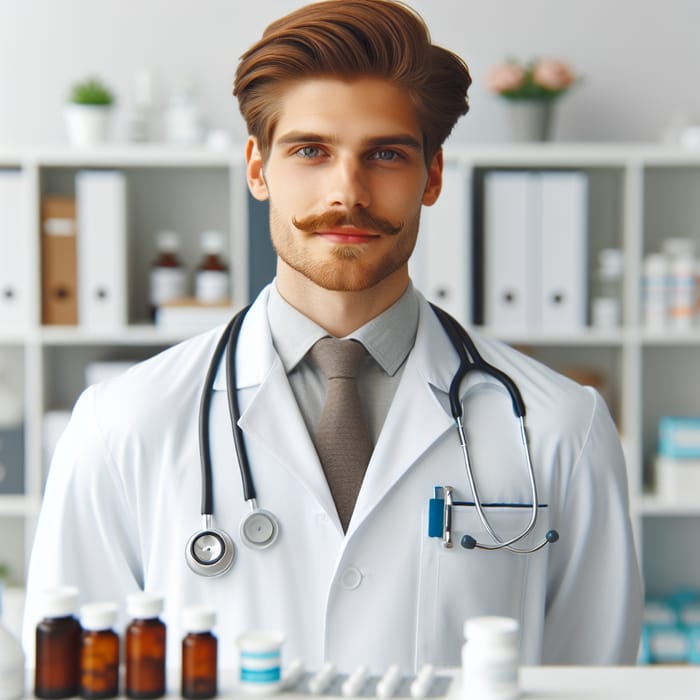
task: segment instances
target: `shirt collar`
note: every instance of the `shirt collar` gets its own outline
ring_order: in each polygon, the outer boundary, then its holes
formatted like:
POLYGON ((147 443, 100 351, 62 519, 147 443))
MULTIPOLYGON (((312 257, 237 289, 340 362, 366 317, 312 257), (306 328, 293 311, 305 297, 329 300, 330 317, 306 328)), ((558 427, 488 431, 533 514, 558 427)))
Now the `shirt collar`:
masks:
MULTIPOLYGON (((347 336, 362 343, 375 360, 387 374, 393 375, 404 362, 415 341, 419 314, 419 299, 410 281, 408 287, 402 296, 390 307, 381 314, 347 336)), ((268 304, 268 316, 273 343, 287 373, 291 372, 303 358, 316 341, 328 335, 324 329, 289 304, 280 294, 274 283, 270 289, 268 304)))

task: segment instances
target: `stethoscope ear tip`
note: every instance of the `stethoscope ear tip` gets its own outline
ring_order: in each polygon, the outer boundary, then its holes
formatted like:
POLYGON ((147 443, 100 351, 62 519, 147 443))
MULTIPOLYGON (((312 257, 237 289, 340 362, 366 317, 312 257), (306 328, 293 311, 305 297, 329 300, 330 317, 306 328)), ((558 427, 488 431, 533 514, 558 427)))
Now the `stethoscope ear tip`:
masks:
POLYGON ((461 546, 466 549, 470 549, 470 550, 475 548, 477 543, 475 539, 471 535, 465 534, 460 541, 461 546))

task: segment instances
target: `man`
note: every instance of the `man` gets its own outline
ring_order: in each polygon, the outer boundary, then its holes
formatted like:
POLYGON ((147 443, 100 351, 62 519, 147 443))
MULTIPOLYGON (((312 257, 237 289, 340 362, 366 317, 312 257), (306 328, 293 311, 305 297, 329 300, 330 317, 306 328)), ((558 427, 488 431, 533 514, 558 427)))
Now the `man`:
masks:
MULTIPOLYGON (((204 376, 222 329, 195 338, 133 368, 121 378, 88 389, 79 401, 53 463, 31 563, 26 632, 30 637, 36 614, 36 590, 44 585, 78 584, 84 601, 109 598, 122 604, 127 593, 141 589, 164 592, 170 664, 178 664, 179 616, 184 605, 203 601, 218 610, 222 665, 231 664, 236 635, 254 628, 276 629, 286 635, 285 654, 316 670, 327 659, 349 672, 362 663, 378 674, 395 662, 407 673, 423 664, 458 665, 464 619, 481 614, 508 615, 520 621, 523 663, 625 663, 634 661, 640 626, 641 588, 628 517, 624 462, 616 432, 601 398, 498 342, 473 334, 480 354, 514 380, 524 397, 530 451, 539 497, 536 527, 514 547, 531 548, 556 528, 560 540, 532 554, 444 547, 440 537, 428 537, 429 502, 436 486, 452 485, 456 501, 473 501, 448 396, 459 357, 434 312, 410 283, 407 266, 418 232, 421 207, 435 203, 441 190, 442 144, 467 106, 468 70, 459 57, 431 44, 424 23, 406 6, 386 0, 330 0, 300 9, 272 24, 240 61, 234 88, 250 134, 245 151, 249 189, 256 198, 270 201, 270 234, 278 257, 276 280, 257 297, 243 322, 234 353, 243 442, 249 456, 258 507, 275 514, 280 527, 276 542, 261 550, 245 546, 240 524, 252 505, 244 502, 229 420, 223 361, 213 381, 209 426, 217 526, 232 536, 237 548, 232 570, 219 577, 199 577, 185 565, 184 545, 199 526, 198 411, 204 376), (357 408, 326 433, 333 374, 326 380, 321 338, 346 338, 345 347, 360 348, 357 408), (333 439, 351 436, 341 450, 333 439)), ((511 403, 502 386, 484 373, 473 373, 458 387, 479 495, 496 536, 504 540, 524 530, 534 508, 528 469, 511 403)), ((473 506, 459 506, 452 513, 452 536, 494 544, 473 506)))

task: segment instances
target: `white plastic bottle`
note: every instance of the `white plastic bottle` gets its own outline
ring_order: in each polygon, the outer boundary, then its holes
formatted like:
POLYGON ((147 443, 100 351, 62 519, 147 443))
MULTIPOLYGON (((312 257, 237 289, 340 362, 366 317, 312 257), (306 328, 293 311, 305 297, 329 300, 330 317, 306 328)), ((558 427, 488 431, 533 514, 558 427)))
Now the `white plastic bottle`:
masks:
POLYGON ((673 328, 687 330, 694 326, 697 298, 696 260, 692 255, 682 255, 672 259, 670 265, 670 284, 669 319, 673 328))
POLYGON ((466 700, 515 700, 519 695, 519 622, 513 618, 492 616, 470 618, 465 621, 464 628, 465 642, 462 648, 462 697, 466 700))
POLYGON ((609 248, 600 251, 598 255, 598 266, 595 275, 591 308, 591 325, 596 328, 612 328, 620 326, 622 321, 622 285, 624 261, 622 250, 609 248))
POLYGON ((25 659, 21 644, 15 637, 4 625, 2 621, 2 587, 0 583, 0 700, 17 700, 24 697, 24 689, 25 659))
POLYGON ((643 263, 643 283, 642 287, 643 303, 643 321, 646 328, 653 329, 662 329, 666 327, 668 322, 669 291, 668 274, 668 266, 665 254, 653 253, 646 256, 643 263))

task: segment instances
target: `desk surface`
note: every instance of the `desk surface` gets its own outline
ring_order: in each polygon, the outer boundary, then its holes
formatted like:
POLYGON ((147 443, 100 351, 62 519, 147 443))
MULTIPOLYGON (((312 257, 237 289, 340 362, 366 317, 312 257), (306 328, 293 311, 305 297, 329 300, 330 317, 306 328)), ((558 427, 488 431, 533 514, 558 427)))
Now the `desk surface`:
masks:
MULTIPOLYGON (((700 666, 645 666, 623 667, 588 667, 584 666, 550 667, 524 667, 520 669, 521 700, 700 700, 700 666)), ((252 696, 238 692, 227 673, 220 680, 219 698, 223 700, 260 700, 264 698, 282 700, 340 700, 340 695, 313 696, 293 691, 284 691, 275 696, 252 696)), ((443 688, 449 689, 446 695, 431 695, 430 700, 480 700, 462 689, 458 669, 439 669, 438 675, 455 675, 451 687, 446 677, 443 688)), ((179 698, 179 682, 169 677, 167 700, 179 698)), ((367 700, 374 697, 370 684, 357 700, 367 700)), ((26 686, 26 700, 33 700, 32 687, 29 682, 26 686)), ((405 700, 400 696, 395 696, 395 700, 405 700)))
MULTIPOLYGON (((521 700, 698 700, 700 696, 700 666, 646 666, 624 667, 526 667, 521 669, 521 700)), ((470 700, 468 694, 461 694, 462 700, 470 700)), ((457 690, 458 681, 454 683, 453 692, 457 690)))

